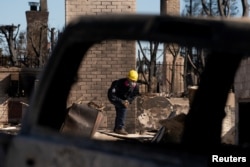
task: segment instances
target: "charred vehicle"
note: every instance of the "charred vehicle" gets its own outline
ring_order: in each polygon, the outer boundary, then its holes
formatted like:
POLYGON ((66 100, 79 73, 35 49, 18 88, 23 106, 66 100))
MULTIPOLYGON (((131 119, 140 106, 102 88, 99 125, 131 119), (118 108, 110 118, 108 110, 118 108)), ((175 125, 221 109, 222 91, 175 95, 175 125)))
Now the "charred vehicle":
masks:
POLYGON ((82 17, 67 26, 58 42, 48 63, 42 74, 39 85, 32 97, 31 103, 19 134, 13 137, 3 136, 2 140, 1 157, 6 167, 25 166, 43 167, 48 166, 100 166, 104 167, 131 166, 159 167, 166 166, 172 167, 191 166, 211 166, 212 155, 222 155, 226 157, 237 153, 239 157, 246 157, 250 154, 248 145, 239 145, 229 146, 221 144, 221 133, 222 121, 225 115, 224 108, 228 92, 233 83, 236 71, 243 57, 250 54, 250 23, 244 22, 236 22, 228 20, 219 20, 145 15, 118 15, 116 16, 96 16, 82 17), (105 141, 84 140, 79 138, 62 136, 58 131, 67 114, 66 102, 71 86, 75 82, 74 78, 82 60, 91 46, 103 40, 135 40, 158 41, 165 43, 171 42, 186 46, 195 46, 209 49, 208 60, 197 91, 187 117, 181 143, 177 144, 130 143, 105 141), (213 95, 213 106, 209 101, 213 95), (70 55, 74 51, 74 59, 70 55))

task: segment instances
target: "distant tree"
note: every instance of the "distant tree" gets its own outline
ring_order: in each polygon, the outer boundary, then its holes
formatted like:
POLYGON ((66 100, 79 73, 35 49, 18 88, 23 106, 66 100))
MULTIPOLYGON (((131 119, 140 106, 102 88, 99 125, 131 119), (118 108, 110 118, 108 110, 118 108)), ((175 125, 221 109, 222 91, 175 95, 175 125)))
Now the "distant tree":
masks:
POLYGON ((40 31, 34 32, 30 31, 29 35, 26 34, 28 33, 24 31, 19 33, 19 29, 20 25, 14 26, 16 25, 2 25, 4 26, 0 26, 0 43, 1 53, 4 51, 6 57, 9 61, 8 65, 10 66, 39 67, 43 67, 47 61, 51 51, 52 51, 58 39, 58 37, 60 33, 60 31, 56 31, 54 27, 50 29, 48 27, 44 26, 40 27, 40 31), (27 42, 29 41, 31 50, 28 51, 31 52, 35 53, 35 58, 28 54, 27 49, 27 42), (45 48, 42 44, 42 39, 47 38, 50 44, 50 49, 47 44, 45 48), (42 35, 47 34, 46 37, 42 35), (44 32, 48 32, 49 33, 44 33, 44 32))
POLYGON ((241 0, 242 4, 242 16, 247 17, 249 16, 249 5, 247 0, 241 0))
POLYGON ((64 27, 62 30, 58 30, 54 28, 48 28, 49 34, 48 32, 49 43, 50 41, 49 55, 50 55, 52 51, 53 51, 56 44, 61 34, 62 31, 63 33, 64 29, 64 27))
POLYGON ((32 67, 42 67, 45 65, 47 57, 48 57, 48 52, 47 48, 48 48, 47 34, 48 28, 46 24, 44 26, 40 21, 36 21, 38 22, 34 22, 29 28, 28 26, 27 37, 27 54, 30 60, 29 65, 32 67))
POLYGON ((239 13, 239 7, 241 6, 245 9, 243 13, 245 14, 246 13, 247 5, 247 0, 241 0, 241 2, 240 2, 237 0, 183 0, 184 4, 184 7, 181 13, 181 15, 186 16, 193 16, 191 17, 198 16, 208 16, 216 17, 218 16, 223 17, 240 16, 244 16, 239 13))
POLYGON ((176 91, 175 86, 176 88, 176 82, 175 84, 176 78, 175 80, 176 74, 176 64, 178 57, 179 55, 180 57, 180 46, 176 44, 172 43, 168 43, 170 44, 165 45, 165 50, 167 50, 167 52, 171 54, 173 58, 172 61, 171 66, 173 67, 167 69, 170 70, 171 70, 171 79, 170 81, 166 81, 169 83, 170 87, 169 93, 172 95, 174 95, 176 91))
MULTIPOLYGON (((234 0, 184 0, 185 7, 184 8, 182 12, 182 16, 197 17, 235 17, 248 16, 248 10, 249 12, 247 0, 240 0, 242 1, 234 0), (244 12, 240 13, 240 7, 242 7, 243 11, 244 12)), ((207 56, 205 48, 198 48, 194 46, 192 47, 186 47, 182 48, 182 54, 187 62, 183 63, 188 67, 185 67, 184 75, 186 79, 187 87, 188 85, 189 84, 199 84, 199 79, 202 72, 205 66, 206 62, 206 56, 207 56)), ((184 89, 187 90, 187 88, 184 89)))
POLYGON ((16 25, 2 25, 4 26, 0 26, 0 32, 3 36, 6 39, 9 51, 9 56, 10 64, 11 66, 15 66, 17 62, 17 58, 16 45, 16 40, 19 30, 20 25, 14 26, 16 25))
POLYGON ((28 42, 31 46, 32 50, 28 50, 28 54, 34 55, 33 60, 31 66, 39 67, 43 67, 47 62, 51 53, 53 50, 58 40, 60 33, 60 31, 55 29, 56 28, 50 28, 45 25, 42 25, 38 23, 40 25, 34 26, 39 28, 38 30, 36 29, 33 31, 30 30, 28 36, 27 34, 28 42), (44 44, 46 40, 47 45, 44 45, 44 44), (47 34, 47 36, 44 35, 47 34))
POLYGON ((140 49, 140 53, 142 53, 142 58, 139 53, 138 56, 138 65, 137 63, 139 73, 141 73, 143 77, 145 82, 147 85, 147 89, 149 93, 155 93, 157 92, 157 88, 159 81, 159 73, 156 71, 160 70, 157 68, 157 60, 159 55, 157 54, 158 52, 160 43, 158 42, 150 41, 149 44, 149 48, 143 48, 141 43, 142 42, 138 41, 139 49, 140 49), (150 54, 147 54, 148 53, 150 54))
POLYGON ((16 47, 17 53, 17 58, 19 66, 22 66, 29 67, 29 64, 27 60, 28 60, 26 48, 27 48, 27 44, 26 33, 25 31, 21 32, 20 31, 18 38, 16 42, 17 44, 17 49, 16 47))

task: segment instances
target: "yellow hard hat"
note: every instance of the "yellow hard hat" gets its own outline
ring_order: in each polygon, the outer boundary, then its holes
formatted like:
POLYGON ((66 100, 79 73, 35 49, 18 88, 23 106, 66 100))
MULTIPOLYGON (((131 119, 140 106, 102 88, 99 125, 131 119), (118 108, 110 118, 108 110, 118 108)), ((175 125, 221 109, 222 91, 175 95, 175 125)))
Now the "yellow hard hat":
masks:
POLYGON ((137 81, 138 79, 138 75, 137 71, 133 70, 130 70, 128 74, 128 78, 133 81, 137 81))

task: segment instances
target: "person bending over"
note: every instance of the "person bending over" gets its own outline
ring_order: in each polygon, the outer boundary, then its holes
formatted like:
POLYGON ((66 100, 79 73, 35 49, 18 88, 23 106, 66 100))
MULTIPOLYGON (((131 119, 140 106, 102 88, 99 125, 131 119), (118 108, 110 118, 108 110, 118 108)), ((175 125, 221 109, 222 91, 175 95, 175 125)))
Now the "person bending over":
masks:
POLYGON ((126 78, 121 78, 116 80, 112 82, 111 86, 108 90, 108 98, 110 102, 114 105, 116 112, 116 114, 114 132, 118 134, 127 135, 128 133, 125 129, 125 119, 128 106, 132 103, 135 98, 135 97, 139 95, 139 87, 137 83, 138 79, 138 75, 137 71, 133 70, 130 70, 126 78))

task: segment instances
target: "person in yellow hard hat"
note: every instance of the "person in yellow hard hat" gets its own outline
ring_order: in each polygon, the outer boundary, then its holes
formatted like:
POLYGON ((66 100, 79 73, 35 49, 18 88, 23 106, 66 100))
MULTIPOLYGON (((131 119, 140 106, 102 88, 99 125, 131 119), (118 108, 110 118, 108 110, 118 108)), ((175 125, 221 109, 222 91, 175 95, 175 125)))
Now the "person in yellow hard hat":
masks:
POLYGON ((111 103, 115 106, 116 114, 114 132, 120 134, 127 135, 128 133, 125 129, 125 119, 128 106, 130 105, 135 98, 135 97, 139 95, 139 87, 137 83, 138 79, 138 75, 137 71, 133 70, 130 70, 126 78, 123 78, 113 81, 109 89, 108 90, 108 98, 111 103))

